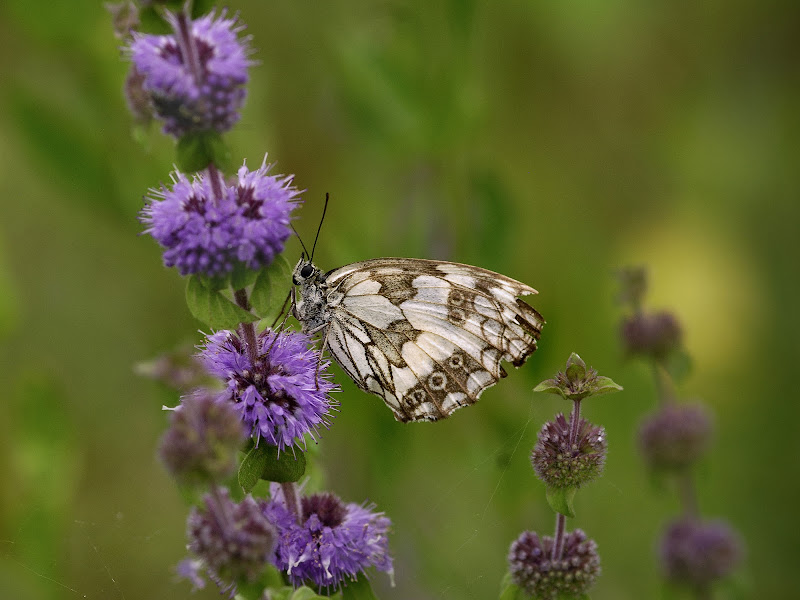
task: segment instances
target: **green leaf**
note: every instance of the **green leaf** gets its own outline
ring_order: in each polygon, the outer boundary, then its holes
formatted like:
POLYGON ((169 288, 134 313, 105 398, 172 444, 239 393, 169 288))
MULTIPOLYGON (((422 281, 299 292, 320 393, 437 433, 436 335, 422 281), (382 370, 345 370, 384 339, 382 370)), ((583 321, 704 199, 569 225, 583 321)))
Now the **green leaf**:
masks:
POLYGON ((190 276, 187 283, 186 298, 188 307, 193 316, 215 329, 234 329, 241 323, 247 323, 257 320, 256 316, 246 311, 224 296, 218 291, 205 286, 199 276, 190 276))
POLYGON ((288 600, 329 600, 327 597, 318 595, 315 591, 307 587, 303 586, 304 587, 299 588, 290 596, 288 600))
POLYGON ((238 477, 240 486, 247 492, 251 491, 260 479, 281 483, 298 481, 305 473, 306 460, 303 452, 297 452, 296 456, 289 452, 284 451, 278 455, 278 448, 262 442, 259 446, 253 448, 247 453, 240 466, 238 477))
POLYGON ((595 396, 607 393, 623 390, 622 386, 615 383, 611 378, 603 376, 599 376, 591 383, 591 396, 595 396))
POLYGON ((570 487, 562 488, 548 487, 546 493, 547 500, 552 509, 556 512, 564 515, 568 517, 575 517, 573 502, 575 495, 577 491, 577 487, 570 487))
POLYGON ((507 572, 504 576, 501 582, 501 588, 499 600, 524 600, 528 598, 527 594, 518 586, 513 583, 510 572, 507 572))
POLYGON ((258 273, 250 296, 250 302, 256 314, 265 319, 274 319, 280 310, 292 285, 291 275, 293 270, 283 255, 277 255, 272 264, 258 273))
POLYGON ((260 272, 248 268, 244 263, 236 262, 229 279, 231 287, 235 290, 243 289, 253 284, 256 280, 260 272))
POLYGON ((358 577, 356 581, 347 583, 346 585, 342 587, 342 600, 377 600, 369 581, 362 573, 358 577))
POLYGON ((207 168, 212 162, 220 171, 225 172, 230 166, 231 160, 229 151, 221 135, 216 132, 203 132, 183 136, 178 142, 176 150, 177 154, 176 161, 179 169, 186 173, 193 173, 207 168))
POLYGON ((556 379, 548 379, 541 382, 533 388, 533 392, 540 392, 556 394, 564 396, 564 392, 561 386, 556 379))

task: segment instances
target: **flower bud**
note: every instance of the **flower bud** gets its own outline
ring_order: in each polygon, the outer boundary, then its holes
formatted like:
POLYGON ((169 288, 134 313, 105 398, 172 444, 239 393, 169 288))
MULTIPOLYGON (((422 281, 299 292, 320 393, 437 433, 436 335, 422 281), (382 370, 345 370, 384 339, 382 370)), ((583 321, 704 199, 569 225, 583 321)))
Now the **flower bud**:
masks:
POLYGON ((678 470, 688 467, 702 456, 708 448, 712 431, 712 420, 706 409, 700 405, 671 405, 664 406, 657 412, 647 417, 643 422, 639 430, 639 446, 649 466, 655 470, 678 470))

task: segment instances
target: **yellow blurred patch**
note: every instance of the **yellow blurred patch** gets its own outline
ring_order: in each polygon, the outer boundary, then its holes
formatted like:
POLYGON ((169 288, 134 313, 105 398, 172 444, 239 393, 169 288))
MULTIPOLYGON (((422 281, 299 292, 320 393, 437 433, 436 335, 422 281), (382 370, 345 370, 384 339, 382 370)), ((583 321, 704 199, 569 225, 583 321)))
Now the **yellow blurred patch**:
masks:
POLYGON ((657 228, 639 231, 620 240, 620 266, 645 265, 648 270, 649 291, 645 299, 645 309, 667 309, 673 311, 683 324, 685 345, 697 368, 729 371, 744 363, 758 345, 753 342, 762 321, 764 301, 754 259, 743 251, 746 247, 721 230, 718 223, 686 220, 660 224, 657 228))

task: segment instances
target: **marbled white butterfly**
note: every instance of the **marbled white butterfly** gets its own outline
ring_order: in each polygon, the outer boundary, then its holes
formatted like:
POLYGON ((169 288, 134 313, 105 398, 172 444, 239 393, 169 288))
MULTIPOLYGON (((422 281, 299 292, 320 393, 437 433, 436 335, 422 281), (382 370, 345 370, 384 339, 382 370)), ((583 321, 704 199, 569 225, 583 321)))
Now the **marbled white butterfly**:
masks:
POLYGON ((449 262, 406 258, 383 258, 359 262, 323 273, 304 254, 293 271, 293 283, 301 289, 299 301, 292 287, 292 311, 307 334, 321 333, 323 346, 361 389, 381 397, 399 421, 433 421, 447 417, 458 408, 475 403, 482 391, 507 375, 500 363, 503 359, 519 367, 535 349, 544 320, 536 310, 516 297, 538 293, 533 288, 503 275, 477 267, 449 262))

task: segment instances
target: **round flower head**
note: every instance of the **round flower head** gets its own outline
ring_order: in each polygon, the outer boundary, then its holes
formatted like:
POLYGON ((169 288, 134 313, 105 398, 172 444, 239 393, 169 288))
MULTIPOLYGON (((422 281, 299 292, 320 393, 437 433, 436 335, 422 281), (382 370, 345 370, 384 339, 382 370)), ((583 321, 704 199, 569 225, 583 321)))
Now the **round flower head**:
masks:
POLYGON ((582 530, 578 529, 565 535, 562 557, 557 560, 552 560, 553 538, 546 536, 540 539, 535 532, 524 532, 511 545, 508 557, 512 581, 534 598, 541 600, 554 600, 561 597, 576 597, 585 593, 593 584, 600 572, 600 561, 595 541, 588 539, 582 530))
POLYGON ((236 36, 242 28, 234 19, 227 19, 224 11, 218 16, 212 13, 190 22, 185 16, 168 13, 167 19, 175 32, 170 35, 152 35, 135 32, 128 51, 134 67, 144 78, 143 89, 149 93, 155 113, 164 123, 164 132, 179 137, 192 133, 208 131, 225 132, 239 119, 239 112, 245 100, 249 65, 249 38, 240 38, 236 36))
POLYGON ((230 403, 218 400, 208 390, 200 390, 183 399, 180 406, 172 413, 169 427, 162 439, 160 447, 160 455, 170 472, 179 480, 186 483, 195 483, 220 481, 232 473, 236 466, 236 453, 247 437, 237 411, 230 403))
POLYGON ((604 428, 594 426, 581 418, 575 444, 570 445, 570 424, 562 414, 558 414, 555 420, 544 424, 538 436, 537 442, 531 454, 531 460, 537 476, 549 487, 561 488, 579 486, 589 482, 599 476, 603 471, 607 446, 607 442, 604 428))
POLYGON ((262 331, 257 337, 258 357, 254 365, 242 340, 234 332, 223 330, 208 337, 200 356, 208 372, 228 383, 223 396, 235 404, 252 437, 282 449, 303 442, 306 432, 313 436, 320 425, 329 426, 330 411, 337 405, 328 395, 337 389, 326 370, 330 362, 321 360, 320 354, 310 346, 310 339, 302 333, 262 331))
MULTIPOLYGON (((236 583, 242 580, 253 581, 262 573, 272 554, 276 543, 276 529, 264 515, 258 503, 249 494, 239 504, 231 501, 226 490, 217 488, 214 493, 205 496, 205 508, 192 510, 187 520, 188 549, 202 564, 210 578, 215 581, 222 590, 235 589, 236 583)), ((196 561, 185 561, 178 566, 179 575, 189 578, 196 587, 200 587, 196 561)))
POLYGON ((316 494, 301 498, 302 514, 299 520, 286 504, 279 485, 271 484, 271 499, 264 507, 265 514, 278 531, 278 541, 274 557, 275 566, 286 572, 292 584, 298 586, 305 583, 320 588, 337 589, 347 580, 354 580, 360 572, 372 566, 393 576, 392 559, 388 552, 388 531, 392 522, 382 514, 373 512, 374 505, 343 504, 340 499, 331 494, 316 494))
POLYGON ((711 419, 707 411, 701 405, 667 405, 654 414, 645 419, 639 431, 639 445, 650 467, 659 470, 677 470, 689 466, 703 455, 709 445, 712 427, 711 419))
POLYGON ((707 588, 711 583, 730 574, 742 559, 743 549, 738 537, 725 522, 717 521, 704 522, 691 519, 683 519, 671 523, 661 541, 660 552, 664 573, 668 579, 676 583, 685 584, 700 590, 707 588))
POLYGON ((146 226, 145 232, 153 236, 164 249, 163 258, 165 266, 175 266, 182 275, 199 273, 212 277, 228 274, 238 261, 255 270, 269 265, 282 250, 291 233, 290 214, 296 205, 298 192, 291 184, 292 176, 280 177, 268 175, 269 166, 263 163, 259 169, 250 172, 245 165, 239 169, 236 185, 222 187, 222 198, 215 197, 209 174, 205 172, 196 174, 191 180, 179 172, 174 173, 172 187, 152 190, 140 218, 146 226))
POLYGON ((650 314, 638 313, 626 318, 621 325, 621 337, 626 353, 630 356, 643 356, 652 358, 656 360, 663 360, 672 352, 680 348, 682 339, 682 332, 680 324, 674 314, 665 311, 650 314))

